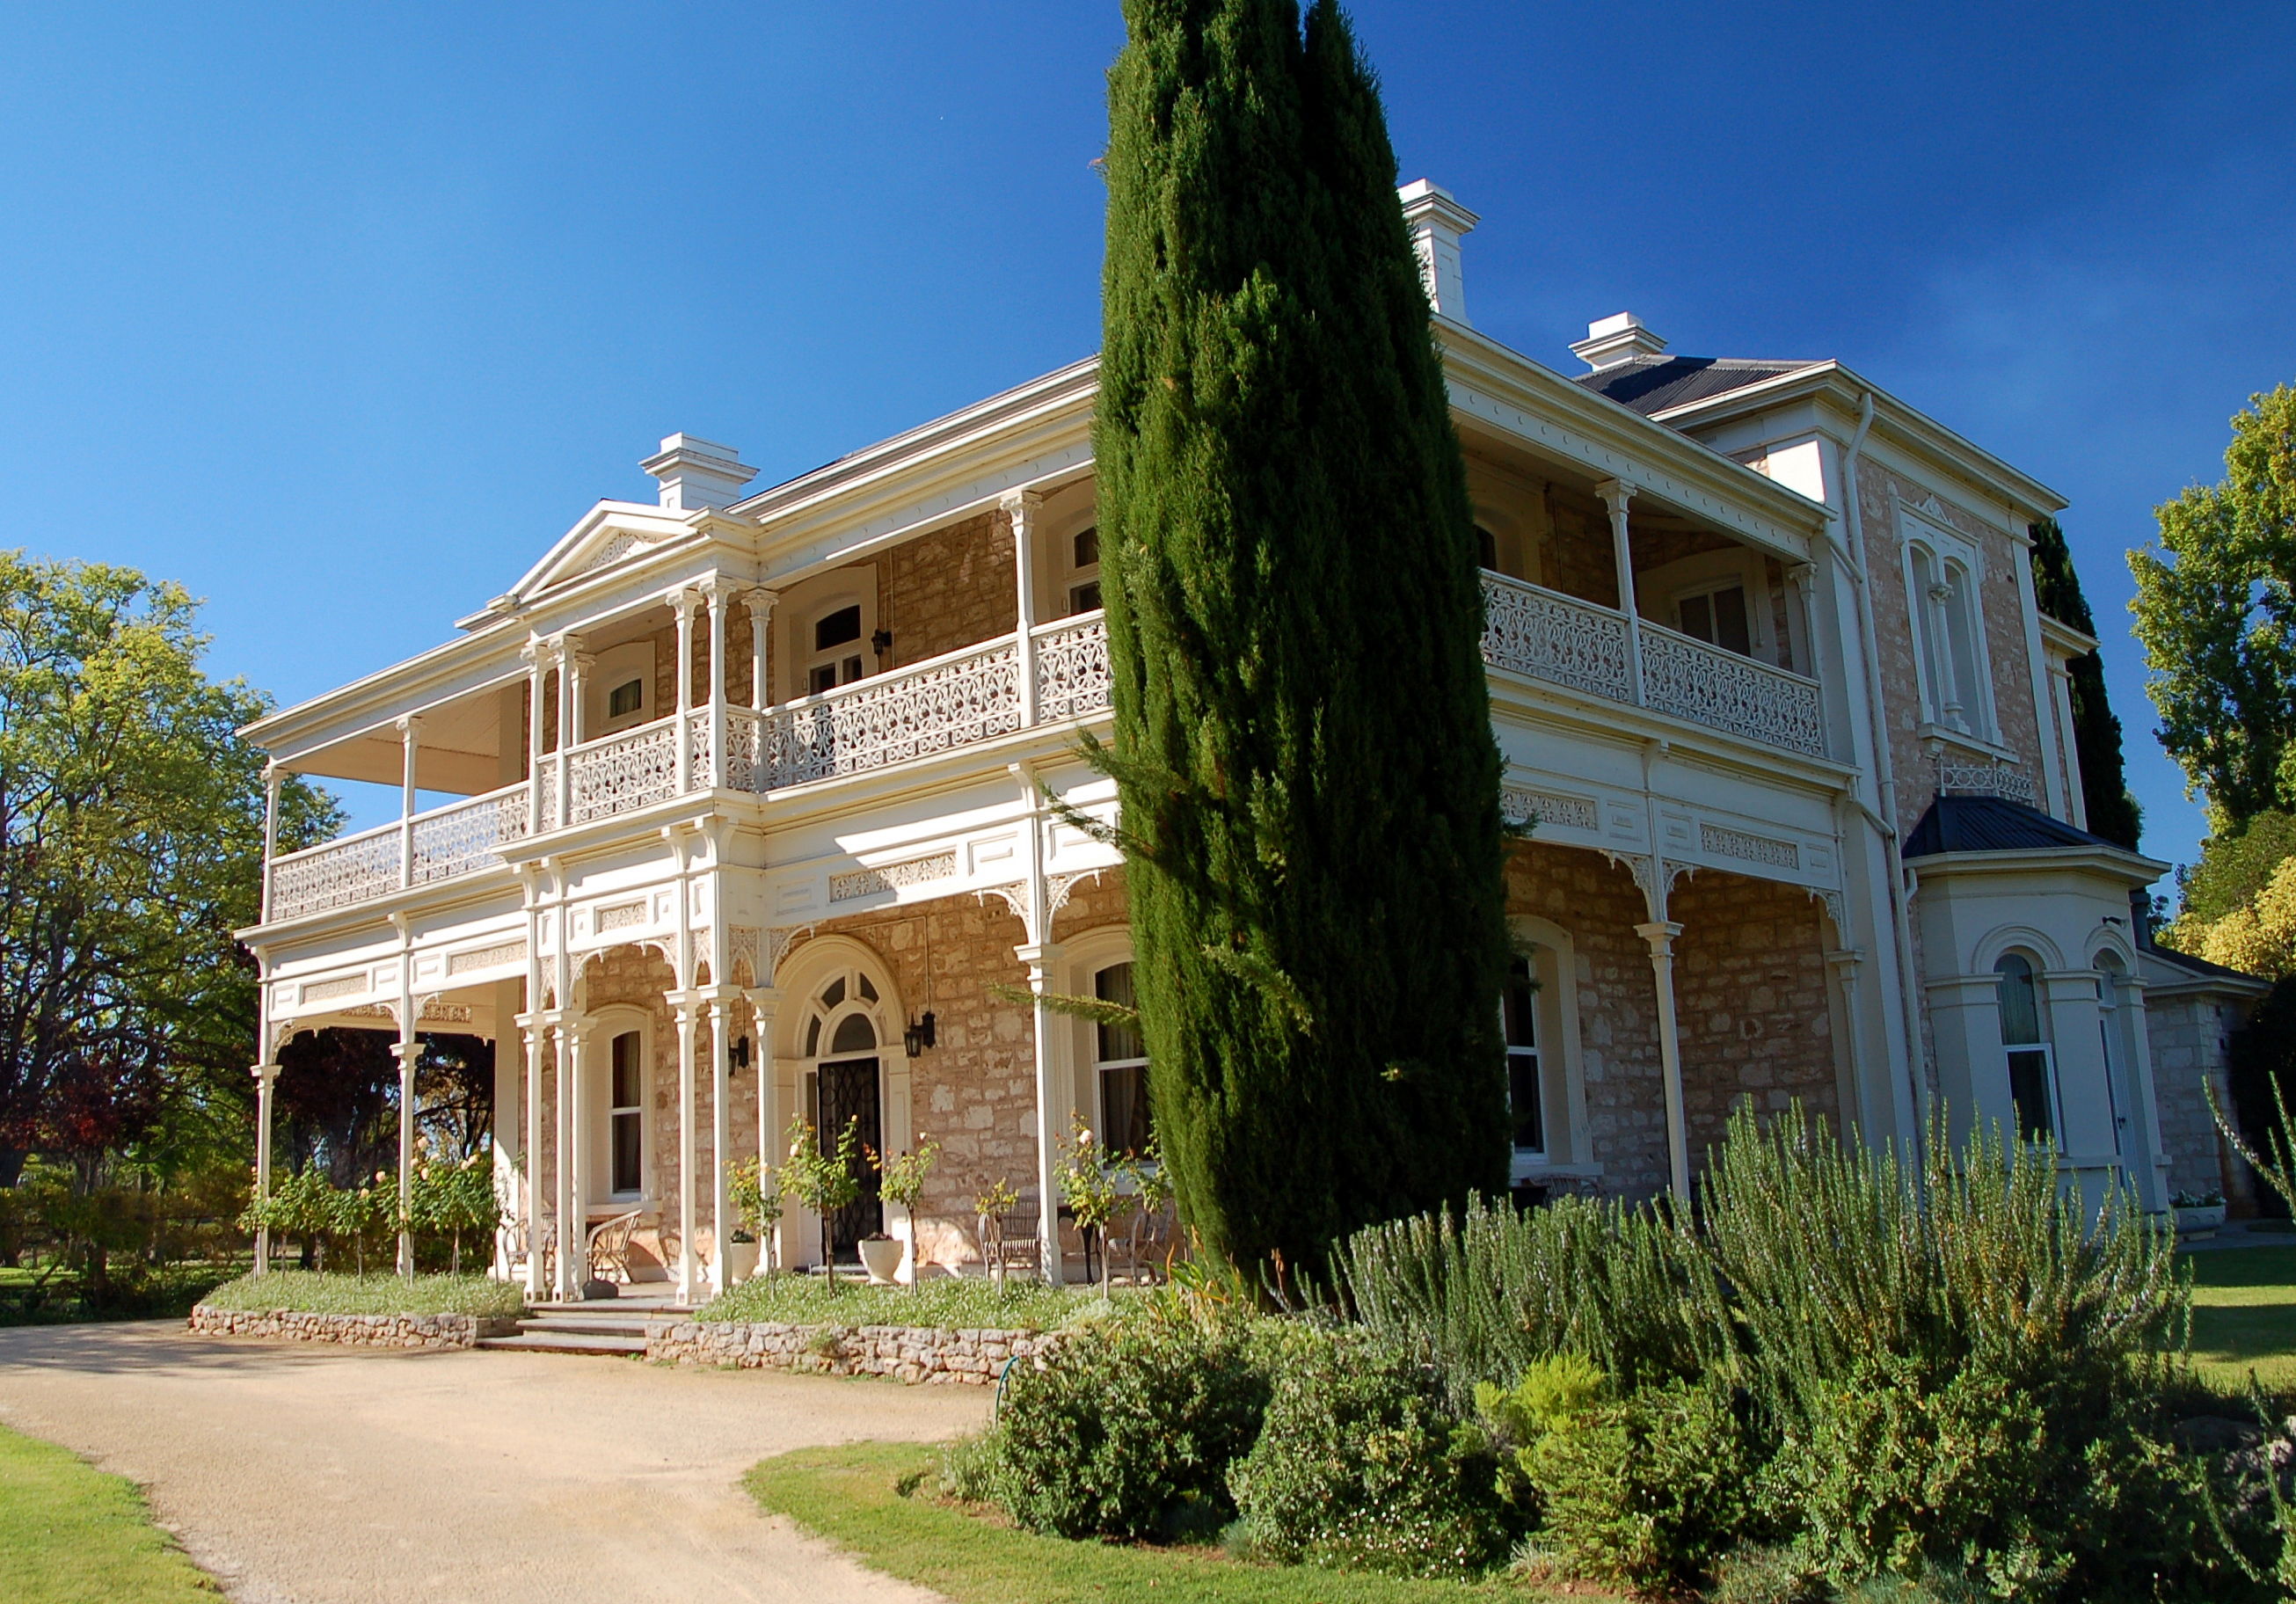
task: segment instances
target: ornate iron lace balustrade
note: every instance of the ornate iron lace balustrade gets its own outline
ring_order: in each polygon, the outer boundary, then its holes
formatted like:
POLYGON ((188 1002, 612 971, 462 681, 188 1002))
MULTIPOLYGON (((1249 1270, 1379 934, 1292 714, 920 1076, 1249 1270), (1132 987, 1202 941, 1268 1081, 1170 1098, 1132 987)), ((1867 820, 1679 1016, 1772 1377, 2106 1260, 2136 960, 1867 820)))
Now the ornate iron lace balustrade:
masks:
POLYGON ((1483 656, 1491 665, 1622 702, 1633 700, 1626 618, 1619 612, 1488 572, 1482 575, 1486 610, 1483 656))
POLYGON ((503 790, 417 816, 413 822, 413 882, 425 885, 496 863, 496 848, 503 842, 521 839, 527 834, 529 806, 526 785, 521 782, 503 790))
POLYGON ((1036 708, 1039 722, 1056 722, 1085 716, 1107 709, 1111 705, 1111 667, 1104 616, 1097 612, 1039 628, 1035 634, 1036 708))
POLYGON ((569 755, 570 823, 578 824, 630 811, 676 796, 677 720, 671 717, 572 749, 569 755))
POLYGON ((775 708, 765 718, 760 778, 766 790, 865 772, 1011 733, 1021 728, 1018 651, 1010 638, 775 708))
POLYGON ((727 709, 726 766, 723 785, 728 789, 749 791, 761 789, 760 753, 766 716, 750 709, 735 708, 727 709))
POLYGON ((394 824, 275 858, 272 866, 271 918, 285 919, 369 900, 399 888, 401 861, 400 826, 394 824))
POLYGON ((1816 756, 1824 755, 1824 728, 1818 684, 1813 681, 1644 621, 1641 626, 1644 675, 1647 705, 1656 710, 1776 747, 1816 756))

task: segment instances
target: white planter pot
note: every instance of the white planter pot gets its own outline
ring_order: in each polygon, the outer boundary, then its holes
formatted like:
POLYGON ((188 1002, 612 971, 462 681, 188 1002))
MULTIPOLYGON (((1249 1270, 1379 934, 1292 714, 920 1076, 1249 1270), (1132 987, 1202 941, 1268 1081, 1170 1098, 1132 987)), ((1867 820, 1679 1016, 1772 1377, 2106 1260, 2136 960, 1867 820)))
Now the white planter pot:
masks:
POLYGON ((755 1242, 728 1241, 726 1249, 726 1286, 737 1285, 750 1279, 756 1272, 759 1256, 759 1245, 755 1242))
POLYGON ((858 1243, 860 1257, 873 1284, 895 1284, 907 1245, 897 1239, 864 1240, 858 1243))
POLYGON ((2181 1207, 2174 1209, 2177 1233, 2181 1236, 2216 1231, 2226 1223, 2226 1205, 2220 1204, 2202 1207, 2181 1207))

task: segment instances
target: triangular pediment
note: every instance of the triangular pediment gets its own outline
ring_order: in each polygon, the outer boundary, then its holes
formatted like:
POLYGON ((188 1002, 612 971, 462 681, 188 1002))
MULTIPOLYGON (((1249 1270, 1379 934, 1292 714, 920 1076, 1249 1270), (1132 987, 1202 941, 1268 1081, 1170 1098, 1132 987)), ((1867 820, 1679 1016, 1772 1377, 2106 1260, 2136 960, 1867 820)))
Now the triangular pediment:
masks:
POLYGON ((620 566, 643 562, 652 552, 693 533, 685 516, 636 503, 599 502, 513 588, 509 596, 520 603, 620 566))

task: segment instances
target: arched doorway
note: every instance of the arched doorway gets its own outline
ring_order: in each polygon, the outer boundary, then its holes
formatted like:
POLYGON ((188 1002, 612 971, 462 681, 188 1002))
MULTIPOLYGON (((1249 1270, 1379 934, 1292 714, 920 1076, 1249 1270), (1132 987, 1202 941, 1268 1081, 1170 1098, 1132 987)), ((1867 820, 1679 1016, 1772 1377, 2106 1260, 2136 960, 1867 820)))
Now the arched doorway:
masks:
MULTIPOLYGON (((824 1151, 832 1151, 849 1124, 868 1150, 882 1152, 884 1147, 877 990, 868 974, 853 968, 834 973, 812 996, 801 1039, 806 1112, 824 1151)), ((883 1230, 883 1214, 876 1172, 863 1158, 855 1161, 862 1194, 855 1203, 835 1211, 824 1223, 829 1253, 839 1261, 857 1256, 857 1242, 883 1230)))

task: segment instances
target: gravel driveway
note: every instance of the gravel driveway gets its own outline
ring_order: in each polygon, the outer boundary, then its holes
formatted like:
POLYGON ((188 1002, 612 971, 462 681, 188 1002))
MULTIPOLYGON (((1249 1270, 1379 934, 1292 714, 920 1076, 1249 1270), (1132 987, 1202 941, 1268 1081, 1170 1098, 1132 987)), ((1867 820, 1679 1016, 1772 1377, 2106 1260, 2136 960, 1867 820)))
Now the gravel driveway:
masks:
POLYGON ((488 1604, 747 1600, 927 1600, 935 1596, 870 1573, 753 1507, 737 1479, 756 1460, 791 1448, 860 1439, 939 1439, 980 1425, 989 1404, 983 1390, 743 1372, 684 1371, 610 1359, 508 1352, 385 1353, 190 1337, 172 1323, 0 1330, 0 1423, 69 1446, 146 1486, 155 1514, 242 1604, 371 1604, 405 1600, 484 1600, 488 1604))

